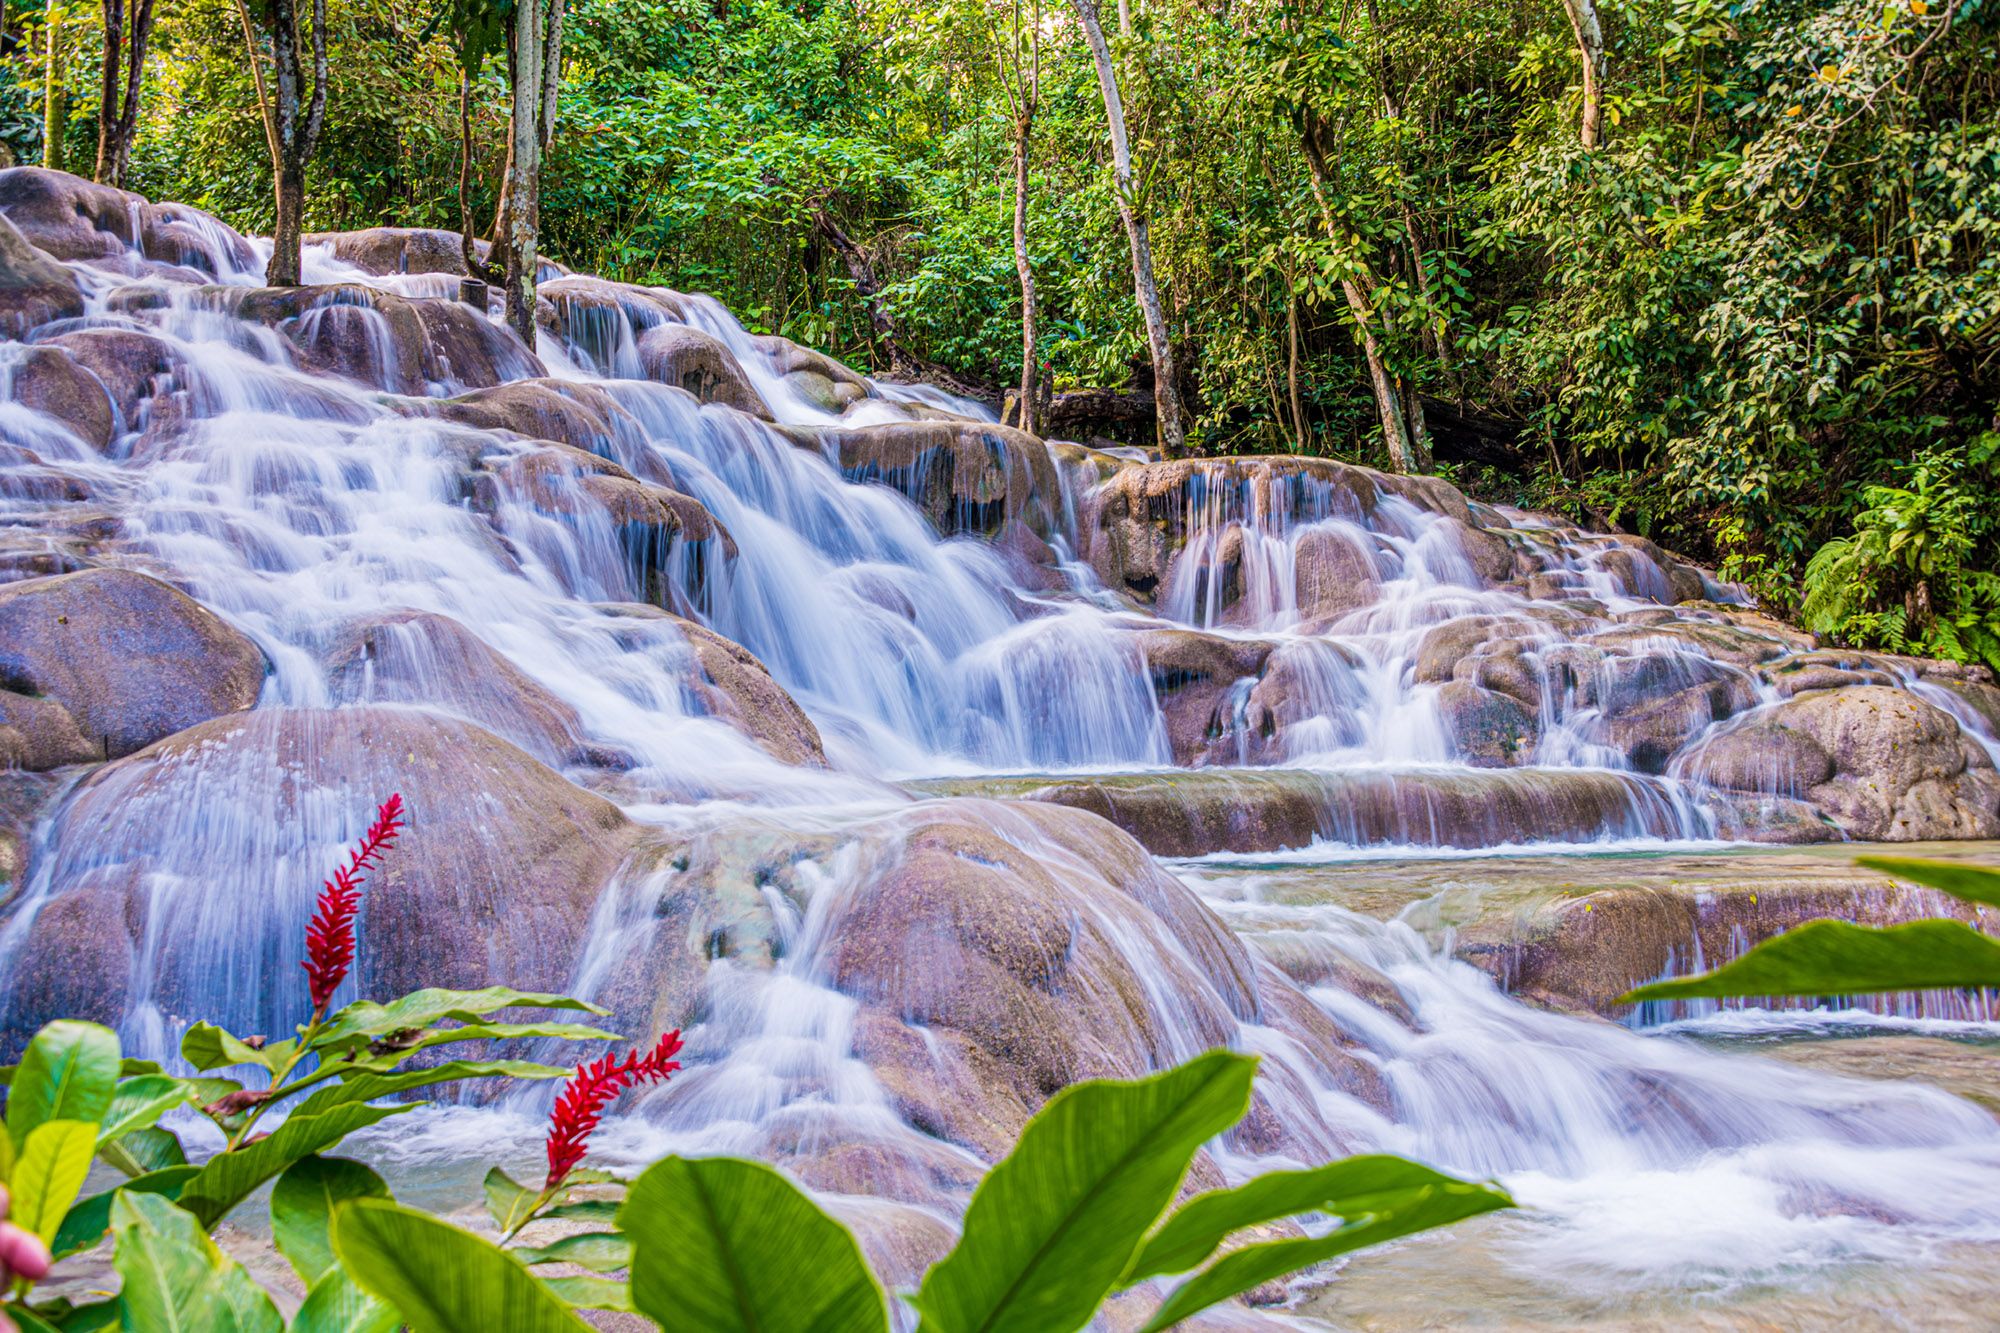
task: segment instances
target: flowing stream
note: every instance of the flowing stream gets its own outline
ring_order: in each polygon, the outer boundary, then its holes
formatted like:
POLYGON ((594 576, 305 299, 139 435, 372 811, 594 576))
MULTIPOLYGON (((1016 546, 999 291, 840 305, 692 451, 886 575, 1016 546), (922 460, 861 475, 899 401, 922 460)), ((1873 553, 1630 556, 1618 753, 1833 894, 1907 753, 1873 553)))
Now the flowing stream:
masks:
MULTIPOLYGON (((476 724, 611 801, 637 838, 546 964, 636 1032, 653 1015, 689 1025, 688 1071, 607 1127, 600 1155, 633 1166, 669 1151, 759 1154, 793 1168, 857 1225, 891 1282, 911 1282, 999 1141, 987 1131, 1070 1075, 1160 1067, 1222 1042, 1264 1057, 1253 1121, 1203 1159, 1211 1182, 1365 1149, 1400 1152, 1514 1188, 1526 1209, 1356 1265, 1350 1303, 1318 1273, 1289 1319, 1423 1326, 1395 1289, 1404 1279, 1500 1292, 1447 1321, 1563 1324, 1829 1308, 1867 1324, 1855 1274, 1989 1265, 2000 1233, 2000 1127, 1982 1106, 1913 1081, 1866 1081, 1518 1002, 1405 903, 1371 913, 1349 892, 1273 894, 1268 862, 1219 843, 1161 863, 1084 812, 1003 798, 1040 786, 1221 791, 1230 810, 1302 791, 1309 838, 1282 865, 1396 868, 1416 853, 1460 848, 1470 877, 1497 848, 1540 852, 1560 873, 1588 879, 1597 856, 1659 848, 1695 856, 1741 834, 1742 816, 1689 757, 1652 762, 1621 733, 1621 690, 1697 711, 1674 735, 1724 736, 1782 701, 1749 665, 1664 626, 1669 572, 1649 558, 1519 513, 1480 516, 1540 563, 1531 589, 1486 567, 1466 525, 1413 494, 1202 466, 1169 503, 1177 551, 1147 606, 1103 578, 1090 523, 1115 460, 1078 451, 996 464, 1012 483, 1035 469, 1041 556, 1029 572, 977 513, 925 504, 953 455, 879 467, 843 454, 842 433, 991 420, 979 405, 879 383, 843 407, 706 297, 574 306, 527 350, 482 312, 476 349, 494 384, 535 378, 610 402, 596 457, 699 503, 723 534, 644 544, 579 471, 539 471, 533 439, 427 410, 476 386, 442 360, 410 379, 407 334, 356 289, 436 303, 457 286, 443 274, 380 275, 309 246, 306 280, 326 286, 284 330, 243 313, 263 266, 263 244, 205 232, 193 218, 188 261, 213 277, 197 286, 135 244, 128 265, 75 262, 87 310, 34 335, 123 330, 156 339, 172 365, 107 449, 14 398, 29 343, 0 344, 0 527, 42 541, 64 477, 118 524, 96 559, 169 579, 254 641, 271 666, 245 739, 191 749, 162 769, 122 760, 52 800, 31 829, 27 875, 0 904, 0 1031, 20 1026, 33 1006, 9 986, 63 905, 114 889, 138 906, 121 1032, 132 1054, 169 1059, 190 1016, 266 1033, 303 1018, 294 953, 319 879, 405 760, 341 719, 415 713, 476 724), (1468 617, 1517 618, 1534 700, 1509 767, 1480 764, 1421 659, 1433 629, 1468 617), (812 720, 828 762, 786 763, 714 702, 703 641, 651 602, 746 647, 812 720), (962 937, 893 936, 898 911, 939 910, 925 893, 971 893, 958 923, 990 910, 999 952, 1021 931, 1065 931, 1061 983, 1004 977, 968 1000, 962 937), (647 337, 678 322, 727 348, 769 419, 648 379, 647 337), (1212 716, 1191 735, 1176 712, 1187 675, 1161 635, 1197 633, 1207 652, 1256 651, 1288 684, 1279 704, 1223 671, 1212 716), (659 964, 659 925, 728 896, 695 975, 659 964), (1617 655, 1582 657, 1553 606, 1582 600, 1629 630, 1617 655), (1371 594, 1344 608, 1300 595, 1328 560, 1371 594), (923 880, 929 856, 971 879, 923 880)), ((364 1137, 414 1193, 462 1203, 474 1161, 532 1162, 546 1096, 519 1093, 499 1105, 428 1110, 364 1137)), ((1952 693, 1912 675, 1904 683, 2000 760, 1988 723, 1952 693)), ((1777 767, 1761 800, 1796 803, 1805 793, 1777 767)), ((501 982, 516 957, 495 945, 478 959, 501 982)), ((362 976, 391 941, 364 931, 362 976)), ((1957 1036, 2000 1035, 1980 1008, 1957 1036)))

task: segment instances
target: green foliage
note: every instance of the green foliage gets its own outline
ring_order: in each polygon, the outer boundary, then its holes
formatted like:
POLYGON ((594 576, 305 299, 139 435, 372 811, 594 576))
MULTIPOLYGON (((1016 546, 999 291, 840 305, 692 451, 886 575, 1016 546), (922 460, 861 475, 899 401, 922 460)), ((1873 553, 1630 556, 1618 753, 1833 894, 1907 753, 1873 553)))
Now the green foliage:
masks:
POLYGON ((121 1283, 119 1300, 126 1329, 163 1333, 281 1333, 285 1324, 265 1291, 236 1262, 223 1255, 193 1217, 158 1195, 120 1191, 112 1203, 111 1221, 116 1240, 114 1263, 121 1283))
POLYGON ((333 1247, 347 1273, 361 1286, 396 1311, 414 1333, 486 1333, 503 1328, 511 1333, 582 1333, 587 1327, 562 1300, 531 1276, 517 1260, 488 1241, 427 1214, 384 1199, 362 1198, 338 1204, 333 1214, 333 1247))
POLYGON ((631 1293, 634 1306, 668 1328, 683 1324, 724 1333, 858 1333, 889 1328, 883 1294, 852 1236, 778 1172, 760 1163, 731 1159, 669 1158, 650 1167, 635 1183, 617 1220, 631 1242, 631 1293))

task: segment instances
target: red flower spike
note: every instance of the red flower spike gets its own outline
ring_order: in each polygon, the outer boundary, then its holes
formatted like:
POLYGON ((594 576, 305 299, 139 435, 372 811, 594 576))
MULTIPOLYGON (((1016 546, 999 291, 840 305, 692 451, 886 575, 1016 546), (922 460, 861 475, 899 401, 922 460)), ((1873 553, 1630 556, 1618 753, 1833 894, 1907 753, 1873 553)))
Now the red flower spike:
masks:
POLYGON ((589 1136, 596 1130, 606 1107, 619 1093, 642 1082, 662 1082, 682 1067, 674 1058, 683 1047, 678 1029, 662 1035, 651 1052, 642 1057, 634 1050, 621 1061, 614 1054, 577 1066, 554 1105, 546 1147, 549 1167, 544 1192, 553 1192, 586 1155, 589 1136))
POLYGON ((359 907, 362 872, 374 867, 383 852, 391 846, 405 823, 401 794, 394 794, 379 806, 376 817, 345 865, 335 870, 333 878, 325 882, 306 933, 307 959, 302 965, 307 970, 315 1019, 322 1013, 353 964, 355 948, 354 921, 359 907))

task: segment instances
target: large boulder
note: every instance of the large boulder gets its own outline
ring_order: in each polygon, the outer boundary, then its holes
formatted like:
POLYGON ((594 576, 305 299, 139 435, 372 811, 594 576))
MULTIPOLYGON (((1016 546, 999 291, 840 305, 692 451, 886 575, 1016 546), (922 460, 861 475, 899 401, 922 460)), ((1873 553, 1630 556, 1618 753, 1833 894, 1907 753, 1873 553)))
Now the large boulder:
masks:
POLYGON ((1193 630, 1155 629, 1136 634, 1158 701, 1176 764, 1202 762, 1240 763, 1263 757, 1271 732, 1265 728, 1240 729, 1233 706, 1240 682, 1245 688, 1260 675, 1275 646, 1270 641, 1229 638, 1193 630))
POLYGON ((42 345, 21 348, 12 371, 11 398, 58 421, 85 443, 98 450, 108 449, 121 422, 105 385, 94 373, 75 360, 64 348, 42 345))
POLYGON ((1043 533, 1051 531, 1060 511, 1060 482, 1048 450, 1037 438, 1007 426, 963 421, 919 421, 848 427, 786 428, 800 446, 830 455, 850 481, 878 483, 899 491, 919 507, 942 535, 970 532, 993 536, 1014 520, 1043 533))
POLYGON ((1871 685, 1798 695, 1776 709, 1780 720, 1811 737, 1833 762, 1834 776, 1807 793, 1854 837, 1889 841, 2000 836, 2000 782, 1983 750, 1969 743, 1949 714, 1903 690, 1871 685))
POLYGON ((556 441, 586 452, 610 455, 615 435, 637 436, 638 425, 610 394, 591 384, 550 379, 529 379, 470 392, 441 404, 417 403, 412 407, 432 412, 454 422, 485 430, 506 430, 527 438, 556 441))
POLYGON ((1461 759, 1475 766, 1491 768, 1518 766, 1533 758, 1539 735, 1539 718, 1515 698, 1454 679, 1440 688, 1437 700, 1438 711, 1461 759))
MULTIPOLYGON (((459 233, 429 228, 377 227, 347 232, 310 233, 303 238, 305 245, 327 245, 334 258, 377 276, 433 273, 466 276, 459 233)), ((486 240, 474 239, 475 253, 484 262, 492 248, 486 240)))
POLYGON ((41 324, 82 315, 84 304, 75 274, 32 244, 2 211, 0 215, 0 331, 17 338, 41 324))
POLYGON ((274 326, 297 347, 301 364, 314 373, 336 375, 391 392, 422 395, 435 388, 450 391, 485 389, 546 373, 539 360, 506 329, 464 304, 452 300, 405 297, 357 284, 284 288, 223 288, 204 294, 239 317, 274 326))
POLYGON ((649 605, 625 605, 608 608, 635 619, 671 622, 685 638, 693 660, 686 686, 710 715, 728 722, 752 738, 775 757, 788 764, 824 766, 826 761, 821 738, 811 718, 748 649, 706 627, 649 605))
POLYGON ((42 345, 63 351, 77 367, 89 374, 109 400, 120 432, 141 429, 146 408, 179 367, 179 357, 170 344, 152 334, 125 328, 85 328, 47 338, 42 345))
POLYGON ((638 832, 612 804, 571 784, 530 756, 470 723, 409 709, 353 708, 332 711, 259 710, 204 723, 98 770, 75 790, 56 818, 42 897, 20 909, 33 914, 16 958, 68 960, 63 967, 15 973, 0 990, 0 1027, 19 1033, 53 1016, 90 1015, 114 1021, 142 998, 168 1017, 207 1017, 246 1032, 278 1033, 303 1018, 308 1004, 296 964, 319 882, 366 823, 377 800, 400 791, 408 811, 409 827, 365 884, 355 976, 344 993, 385 1000, 421 986, 563 990, 572 983, 595 902, 634 845, 638 832))
POLYGON ((776 335, 760 335, 753 340, 758 349, 769 361, 772 367, 803 400, 825 411, 839 413, 853 404, 871 396, 872 389, 865 377, 833 358, 776 335))
POLYGON ((719 403, 768 420, 771 414, 751 385, 744 370, 728 347, 713 335, 686 324, 662 323, 641 333, 636 343, 641 367, 649 379, 679 387, 705 403, 719 403))
MULTIPOLYGON (((177 731, 254 705, 267 669, 263 653, 244 635, 182 592, 148 576, 122 569, 92 569, 0 586, 0 686, 15 697, 8 710, 17 717, 33 706, 18 699, 53 701, 69 714, 78 732, 100 758, 123 756, 177 731)), ((57 723, 45 718, 58 747, 68 742, 57 723)))
POLYGON ((247 240, 209 214, 180 203, 155 204, 129 192, 40 167, 19 167, 0 171, 0 211, 33 244, 56 259, 101 262, 120 271, 130 271, 135 261, 213 278, 252 271, 257 265, 256 252, 247 240))

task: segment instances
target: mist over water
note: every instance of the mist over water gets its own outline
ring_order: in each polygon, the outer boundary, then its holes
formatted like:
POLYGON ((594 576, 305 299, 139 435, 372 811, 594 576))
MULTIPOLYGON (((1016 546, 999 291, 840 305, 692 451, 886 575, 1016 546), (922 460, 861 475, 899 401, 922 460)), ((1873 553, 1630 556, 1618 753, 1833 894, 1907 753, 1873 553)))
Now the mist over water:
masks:
MULTIPOLYGON (((1467 524, 1415 494, 1219 463, 1197 464, 1166 520, 1179 542, 1149 607, 1101 578, 1092 553, 1100 458, 1000 453, 1009 480, 1034 474, 1042 559, 1031 577, 975 512, 941 521, 925 501, 950 455, 892 468, 844 456, 840 432, 992 415, 932 389, 867 384, 843 407, 710 299, 674 294, 572 305, 530 352, 483 312, 457 347, 493 375, 412 357, 397 324, 356 289, 434 303, 457 289, 448 275, 377 275, 309 246, 307 304, 289 335, 240 313, 264 263, 190 210, 186 243, 215 281, 166 280, 139 250, 127 275, 77 262, 87 313, 36 334, 123 329, 159 340, 173 365, 104 451, 13 397, 25 343, 0 344, 0 525, 41 531, 60 475, 118 520, 106 561, 166 578, 253 640, 271 664, 245 742, 177 753, 168 772, 112 766, 49 807, 0 930, 0 977, 20 970, 38 916, 72 896, 116 887, 144 907, 121 1034, 132 1054, 171 1060, 190 1017, 266 1033, 303 1019, 294 952, 320 877, 408 763, 392 719, 413 712, 479 726, 608 800, 637 828, 631 853, 539 966, 637 1031, 648 1021, 656 923, 725 885, 734 915, 687 991, 688 1072, 640 1100, 600 1143, 605 1159, 634 1166, 668 1152, 752 1154, 781 1162, 844 1203, 954 1219, 988 1154, 910 1116, 911 1093, 887 1073, 892 1040, 959 1069, 920 973, 963 955, 868 957, 858 943, 882 933, 882 886, 933 854, 1074 931, 1061 1003, 1094 1020, 1049 1070, 1137 1074, 1225 1042, 1263 1057, 1258 1126, 1210 1148, 1219 1180, 1370 1149, 1403 1153, 1514 1188, 1528 1210, 1481 1232, 1501 1261, 1604 1294, 1717 1293, 1861 1262, 1919 1263, 1936 1244, 2000 1240, 2000 1131, 1988 1112, 1931 1087, 1846 1079, 1525 1006, 1403 920, 1263 899, 1255 856, 1220 854, 1161 863, 1076 811, 970 796, 917 800, 901 779, 1185 772, 1172 633, 1259 647, 1288 690, 1268 706, 1251 678, 1221 684, 1200 778, 1309 791, 1318 839, 1290 859, 1715 846, 1733 834, 1699 757, 1642 765, 1618 728, 1620 690, 1741 702, 1677 726, 1722 737, 1780 700, 1741 663, 1651 628, 1673 595, 1660 565, 1522 513, 1479 515, 1538 561, 1539 594, 1496 576, 1467 524), (602 397, 607 428, 588 454, 699 503, 719 531, 642 542, 575 462, 533 437, 448 416, 444 401, 529 378, 602 397), (1468 616, 1520 619, 1521 667, 1535 682, 1531 749, 1509 768, 1480 763, 1417 663, 1433 628, 1468 616), (827 763, 787 763, 714 703, 710 646, 650 603, 746 647, 811 717, 827 763), (769 419, 649 379, 646 334, 678 325, 727 348, 769 419), (1633 628, 1617 654, 1581 657, 1552 603, 1566 597, 1633 628), (1365 598, 1342 610, 1300 592, 1331 549, 1365 598), (392 720, 365 734, 340 723, 347 710, 392 720)), ((365 1136, 382 1159, 416 1175, 533 1151, 545 1092, 493 1106, 420 1112, 365 1136)), ((2000 761, 1987 723, 1950 692, 1912 676, 1904 683, 2000 761)), ((1775 764, 1769 798, 1805 795, 1775 764)), ((467 850, 466 879, 501 874, 467 850)))

